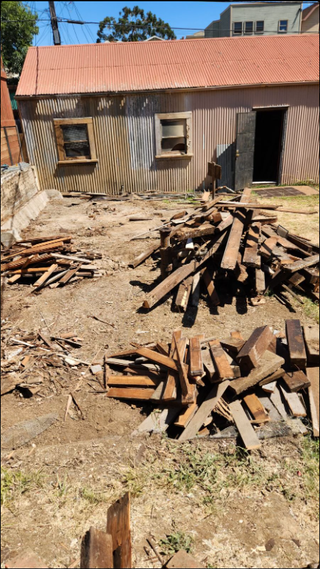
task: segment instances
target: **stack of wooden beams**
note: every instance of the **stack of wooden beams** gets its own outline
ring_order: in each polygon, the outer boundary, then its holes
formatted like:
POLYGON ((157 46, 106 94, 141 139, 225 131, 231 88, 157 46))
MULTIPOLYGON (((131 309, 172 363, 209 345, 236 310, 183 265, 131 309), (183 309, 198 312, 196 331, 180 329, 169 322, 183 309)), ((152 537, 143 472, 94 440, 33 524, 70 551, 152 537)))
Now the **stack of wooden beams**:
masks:
POLYGON ((1 266, 1 273, 7 277, 7 284, 13 284, 17 282, 32 284, 33 288, 33 292, 37 292, 48 286, 51 288, 56 288, 76 281, 86 277, 92 278, 101 276, 103 273, 91 262, 95 259, 99 259, 103 256, 99 253, 95 253, 79 251, 72 246, 72 236, 66 235, 64 236, 56 236, 44 238, 31 238, 23 242, 16 243, 9 249, 2 251, 1 266))
MULTIPOLYGON (((275 332, 268 326, 257 327, 246 341, 238 331, 232 333, 230 338, 205 338, 202 334, 189 339, 183 338, 180 330, 173 332, 171 344, 158 342, 142 346, 132 343, 132 347, 126 351, 113 354, 105 358, 105 392, 108 397, 134 402, 147 402, 159 408, 158 412, 152 411, 134 433, 168 430, 168 435, 183 441, 198 436, 205 435, 219 437, 224 429, 235 425, 246 449, 253 449, 260 446, 260 438, 265 438, 265 428, 274 422, 270 436, 274 430, 279 434, 279 422, 288 422, 290 418, 309 417, 314 436, 319 436, 319 367, 319 332, 317 327, 301 326, 300 320, 287 320, 285 333, 275 332), (117 374, 112 374, 110 368, 117 374)), ((295 419, 301 432, 306 433, 306 429, 299 419, 295 419)))
POLYGON ((232 294, 244 293, 251 298, 252 304, 260 304, 263 295, 275 289, 281 294, 282 289, 299 299, 293 289, 297 289, 301 294, 310 296, 313 301, 319 301, 319 247, 312 244, 308 240, 292 234, 280 226, 273 225, 277 220, 276 214, 266 210, 276 210, 278 206, 271 206, 267 204, 255 204, 251 199, 251 189, 245 189, 241 195, 224 202, 219 196, 191 213, 183 212, 174 216, 160 230, 161 242, 142 253, 132 261, 131 266, 135 268, 155 252, 159 256, 162 281, 144 298, 143 307, 150 309, 173 290, 175 297, 173 308, 178 311, 185 312, 188 306, 198 306, 201 282, 212 307, 220 304, 219 290, 231 290, 232 294))

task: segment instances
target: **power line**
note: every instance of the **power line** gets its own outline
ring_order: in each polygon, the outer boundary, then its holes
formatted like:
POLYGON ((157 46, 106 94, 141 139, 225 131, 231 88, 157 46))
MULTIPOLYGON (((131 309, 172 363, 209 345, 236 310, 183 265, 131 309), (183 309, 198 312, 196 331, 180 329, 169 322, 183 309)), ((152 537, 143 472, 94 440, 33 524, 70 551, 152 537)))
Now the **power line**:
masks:
MULTIPOLYGON (((79 24, 83 25, 87 24, 98 25, 101 23, 99 22, 91 22, 79 21, 57 18, 58 23, 75 24, 79 24)), ((175 27, 169 27, 173 30, 192 31, 204 31, 204 28, 175 27)), ((287 32, 287 36, 295 33, 299 34, 303 33, 304 34, 310 33, 314 34, 319 32, 308 31, 302 32, 300 30, 287 32)), ((18 20, 1 19, 2 22, 20 22, 25 21, 20 19, 18 20)), ((145 24, 140 25, 136 24, 130 24, 130 28, 144 28, 145 24)), ((233 32, 233 29, 222 29, 218 31, 229 32, 233 32)), ((46 19, 39 19, 36 21, 50 22, 50 20, 46 19)), ((264 30, 264 33, 274 33, 274 30, 264 30)), ((104 27, 109 28, 113 28, 114 25, 108 24, 104 27)), ((261 35, 259 34, 245 34, 248 35, 261 35)))

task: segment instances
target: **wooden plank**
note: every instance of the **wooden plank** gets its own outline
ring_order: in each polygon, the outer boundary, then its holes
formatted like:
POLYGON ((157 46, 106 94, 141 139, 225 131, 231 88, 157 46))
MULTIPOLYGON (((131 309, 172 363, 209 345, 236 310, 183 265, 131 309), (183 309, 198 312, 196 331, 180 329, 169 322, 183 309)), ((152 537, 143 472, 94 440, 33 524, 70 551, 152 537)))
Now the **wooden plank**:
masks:
POLYGON ((246 341, 239 338, 240 339, 234 338, 230 338, 224 339, 224 338, 219 340, 223 348, 230 353, 233 357, 236 357, 239 352, 242 348, 246 341))
POLYGON ((14 372, 12 372, 7 375, 3 375, 1 378, 1 396, 6 394, 14 390, 16 387, 21 381, 18 375, 14 372))
POLYGON ((197 433, 208 417, 230 384, 231 383, 227 380, 223 382, 215 385, 214 386, 208 395, 205 400, 200 406, 192 419, 180 436, 178 441, 184 441, 193 438, 197 433))
POLYGON ((159 384, 160 380, 151 379, 150 377, 138 375, 129 376, 124 375, 118 376, 113 375, 109 375, 107 383, 110 386, 134 386, 155 387, 159 384))
POLYGON ((304 406, 301 402, 299 397, 297 393, 293 393, 289 391, 287 387, 283 384, 280 387, 282 393, 291 411, 294 416, 300 416, 304 417, 307 415, 306 410, 304 406))
POLYGON ((130 520, 130 493, 126 493, 123 497, 116 502, 108 509, 107 518, 107 533, 111 535, 113 542, 113 552, 114 566, 119 568, 132 569, 131 539, 130 520))
POLYGON ((244 397, 244 401, 255 420, 260 423, 263 423, 270 420, 270 418, 262 404, 258 398, 255 394, 251 394, 244 397))
POLYGON ((64 285, 68 283, 70 280, 75 274, 79 269, 81 266, 81 264, 79 264, 72 268, 57 282, 57 284, 58 286, 62 284, 64 285))
POLYGON ((165 385, 165 381, 160 381, 157 385, 152 395, 149 400, 151 402, 160 401, 162 397, 164 391, 165 385))
POLYGON ((190 376, 203 376, 203 364, 202 360, 201 341, 204 337, 203 335, 199 335, 189 339, 191 340, 189 341, 190 357, 190 361, 189 372, 190 376))
POLYGON ((285 360, 281 357, 268 351, 266 351, 261 358, 260 362, 258 367, 253 369, 248 376, 240 378, 233 380, 229 388, 230 392, 234 395, 238 395, 250 388, 254 386, 266 377, 275 372, 285 363, 285 360))
POLYGON ((319 264, 319 255, 313 255, 309 257, 306 257, 308 258, 302 260, 298 260, 294 263, 287 267, 286 267, 290 273, 296 272, 308 267, 319 264))
POLYGON ((146 418, 131 434, 135 436, 142 433, 148 432, 152 432, 156 433, 165 432, 169 426, 174 420, 179 413, 181 408, 179 407, 172 407, 159 412, 157 408, 149 414, 146 418))
POLYGON ((265 240, 261 245, 259 251, 260 255, 264 256, 264 257, 268 258, 272 257, 273 252, 276 246, 278 241, 278 237, 270 237, 265 240))
POLYGON ((157 341, 156 346, 155 346, 158 352, 164 355, 169 356, 169 350, 168 345, 157 341))
POLYGON ((228 360, 227 356, 218 340, 213 340, 209 342, 210 350, 214 364, 216 372, 220 380, 222 381, 226 379, 234 379, 234 373, 228 360))
POLYGON ((214 279, 214 272, 207 267, 203 273, 202 277, 206 286, 209 298, 210 304, 214 306, 216 306, 220 304, 220 300, 215 288, 214 279))
POLYGON ((308 379, 307 375, 301 370, 296 370, 298 371, 288 372, 283 375, 283 379, 286 384, 287 388, 288 386, 289 391, 294 392, 300 391, 300 390, 310 386, 310 382, 308 379))
POLYGON ((307 368, 307 376, 310 382, 310 388, 309 386, 308 391, 310 406, 311 416, 313 428, 313 434, 315 437, 319 437, 319 367, 315 368, 307 368))
POLYGON ((307 354, 307 359, 308 365, 316 365, 319 361, 319 327, 317 326, 303 325, 303 331, 306 348, 307 354))
POLYGON ((270 396, 270 400, 277 410, 280 415, 282 419, 287 420, 288 416, 286 409, 282 401, 281 394, 277 386, 276 386, 273 392, 270 396))
POLYGON ((242 236, 247 216, 246 214, 240 211, 236 211, 233 217, 234 217, 228 240, 223 256, 221 263, 221 268, 230 270, 234 270, 236 267, 239 249, 242 236))
POLYGON ((180 284, 178 290, 175 302, 175 308, 179 311, 184 313, 187 308, 187 307, 192 287, 193 277, 189 276, 180 284))
POLYGON ((240 362, 241 369, 245 372, 250 372, 253 368, 257 367, 262 356, 265 352, 269 346, 274 337, 273 333, 270 326, 263 326, 255 329, 247 341, 243 346, 235 359, 240 362))
POLYGON ((174 423, 174 425, 180 427, 185 428, 189 423, 196 412, 198 408, 198 407, 197 403, 192 403, 192 404, 182 411, 177 419, 174 423))
POLYGON ((200 271, 193 276, 193 280, 191 294, 191 300, 190 302, 191 306, 196 307, 198 306, 200 297, 200 283, 201 271, 200 271))
MULTIPOLYGON (((177 395, 176 380, 176 376, 172 372, 168 371, 167 382, 163 393, 162 400, 167 401, 175 400, 177 395)), ((180 340, 181 336, 181 330, 177 330, 173 332, 169 356, 176 360, 177 356, 176 345, 176 341, 180 340)))
POLYGON ((136 353, 140 355, 169 369, 176 371, 178 371, 178 367, 176 362, 171 358, 169 357, 154 351, 148 348, 141 347, 136 350, 136 353))
POLYGON ((193 260, 189 263, 180 267, 165 279, 149 293, 143 303, 143 308, 151 308, 162 298, 183 280, 197 270, 201 266, 217 251, 224 239, 225 235, 223 233, 214 243, 207 253, 203 257, 200 262, 193 260))
POLYGON ((111 387, 107 393, 107 397, 122 399, 146 400, 149 400, 152 396, 154 392, 154 389, 142 388, 128 388, 130 387, 121 388, 111 387))
POLYGON ((113 541, 111 535, 103 531, 98 530, 91 526, 90 528, 83 537, 81 545, 81 550, 80 567, 84 569, 99 568, 113 568, 113 541))
POLYGON ((245 447, 249 450, 260 448, 261 444, 249 420, 246 415, 244 410, 239 400, 235 400, 229 404, 230 411, 233 417, 235 423, 245 447))
POLYGON ((275 389, 277 383, 276 380, 275 381, 269 382, 262 385, 261 384, 262 389, 268 393, 273 393, 275 389))
POLYGON ((142 253, 136 257, 133 261, 129 263, 129 266, 135 268, 138 266, 155 252, 160 248, 159 244, 152 246, 142 253))
POLYGON ((299 367, 305 368, 306 364, 307 358, 303 335, 300 320, 296 319, 295 319, 285 321, 286 329, 286 335, 287 339, 291 365, 295 364, 299 367))
POLYGON ((56 264, 52 264, 46 271, 33 285, 34 288, 35 286, 35 289, 39 289, 47 280, 50 276, 58 267, 58 265, 56 264))
MULTIPOLYGON (((261 402, 268 413, 271 420, 277 422, 282 421, 282 417, 278 410, 275 406, 268 395, 262 395, 259 393, 258 397, 261 402)), ((287 413, 285 418, 289 418, 288 417, 287 413)))
POLYGON ((255 286, 256 292, 258 295, 264 293, 266 288, 265 279, 265 274, 263 270, 255 268, 255 286))
MULTIPOLYGON (((191 228, 185 227, 181 228, 176 232, 175 232, 174 236, 177 240, 182 241, 189 239, 193 239, 209 235, 213 235, 216 231, 216 226, 206 222, 199 227, 195 228, 191 228)), ((222 219, 220 212, 219 215, 216 215, 216 221, 221 221, 222 219)))
POLYGON ((259 241, 261 229, 261 223, 252 223, 250 227, 247 235, 246 246, 244 253, 242 262, 245 266, 249 266, 257 268, 260 268, 261 264, 261 258, 258 254, 259 241))
POLYGON ((186 369, 184 365, 184 357, 186 346, 187 339, 182 338, 177 341, 175 339, 177 351, 177 362, 179 374, 179 378, 181 389, 182 395, 181 400, 182 404, 192 404, 195 400, 195 393, 192 387, 189 382, 186 369))

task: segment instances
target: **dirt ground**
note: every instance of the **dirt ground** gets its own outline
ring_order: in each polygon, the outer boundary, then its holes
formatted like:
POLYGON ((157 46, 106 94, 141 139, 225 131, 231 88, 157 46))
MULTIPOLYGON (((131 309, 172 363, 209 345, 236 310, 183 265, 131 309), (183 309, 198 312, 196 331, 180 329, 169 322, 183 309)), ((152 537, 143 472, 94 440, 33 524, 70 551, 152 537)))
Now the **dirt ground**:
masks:
MULTIPOLYGON (((261 450, 248 455, 239 453, 234 440, 221 443, 205 440, 180 444, 164 436, 132 437, 131 433, 143 419, 140 407, 109 399, 94 392, 87 366, 59 369, 59 381, 50 381, 50 372, 40 369, 47 387, 27 400, 15 392, 2 396, 2 429, 47 413, 56 412, 60 418, 32 442, 14 451, 2 453, 2 478, 7 486, 2 512, 2 565, 16 553, 30 547, 40 555, 50 567, 79 567, 80 538, 91 525, 104 529, 107 507, 128 489, 132 492, 132 534, 134 567, 161 567, 153 553, 147 555, 145 538, 151 533, 157 543, 168 535, 189 535, 193 540, 192 554, 208 567, 303 567, 319 558, 317 485, 314 468, 313 443, 309 438, 289 437, 264 441, 261 450), (80 419, 74 407, 65 422, 64 416, 68 395, 73 391, 85 417, 80 419)), ((245 337, 257 326, 268 324, 283 331, 285 318, 299 318, 304 323, 315 323, 294 300, 293 308, 280 304, 274 296, 267 297, 265 305, 254 307, 240 297, 233 299, 226 297, 216 311, 211 311, 202 295, 197 313, 180 314, 171 311, 172 295, 149 312, 141 310, 144 294, 152 289, 160 274, 157 262, 151 258, 134 270, 127 263, 158 239, 157 232, 146 238, 129 241, 133 237, 160 224, 181 209, 192 210, 193 206, 168 201, 159 202, 137 199, 121 202, 98 200, 94 202, 78 198, 65 198, 64 203, 51 203, 24 233, 24 237, 72 233, 74 244, 82 250, 102 252, 102 259, 93 263, 107 271, 104 277, 83 280, 60 289, 44 289, 40 295, 29 295, 31 286, 19 284, 6 287, 3 297, 2 334, 12 336, 22 331, 27 333, 42 329, 55 336, 73 331, 83 340, 82 348, 69 351, 72 355, 89 363, 101 362, 103 353, 127 348, 131 342, 170 341, 173 329, 182 328, 185 335, 227 336, 232 330, 240 329, 245 337), (129 221, 129 216, 141 214, 151 219, 146 221, 129 221)))

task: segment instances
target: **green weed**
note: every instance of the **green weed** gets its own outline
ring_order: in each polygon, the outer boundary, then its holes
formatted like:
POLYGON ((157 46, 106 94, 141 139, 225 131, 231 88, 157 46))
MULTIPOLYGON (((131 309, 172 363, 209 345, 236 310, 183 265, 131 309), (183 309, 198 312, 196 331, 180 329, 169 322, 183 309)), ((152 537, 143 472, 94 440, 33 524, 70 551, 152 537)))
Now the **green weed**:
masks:
POLYGON ((166 538, 159 540, 159 545, 161 549, 161 553, 168 555, 172 555, 180 550, 184 550, 188 553, 190 553, 192 549, 193 539, 190 535, 188 535, 181 531, 177 531, 177 532, 167 535, 166 538))
POLYGON ((24 473, 21 471, 11 471, 1 466, 1 504, 3 505, 14 500, 20 496, 35 488, 39 488, 43 486, 43 474, 39 471, 24 473))
POLYGON ((95 505, 96 505, 107 500, 103 493, 99 493, 94 490, 93 489, 84 487, 80 490, 80 494, 81 498, 82 498, 90 503, 90 504, 95 505))

